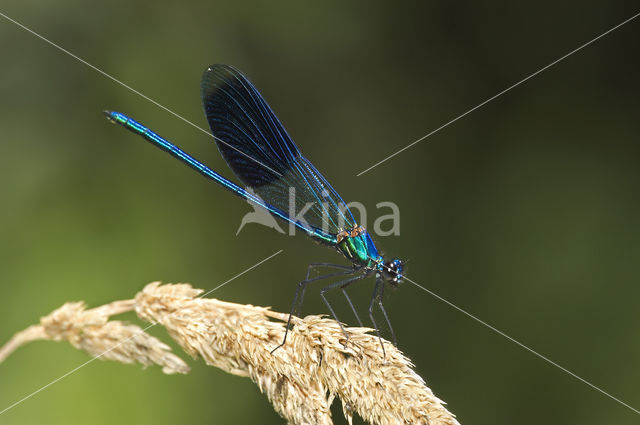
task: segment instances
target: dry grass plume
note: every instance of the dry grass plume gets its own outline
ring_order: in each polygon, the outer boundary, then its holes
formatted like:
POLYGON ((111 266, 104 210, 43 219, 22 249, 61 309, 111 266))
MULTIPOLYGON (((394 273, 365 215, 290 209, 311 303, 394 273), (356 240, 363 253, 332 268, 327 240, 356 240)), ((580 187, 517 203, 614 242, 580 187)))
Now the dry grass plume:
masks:
POLYGON ((16 334, 0 351, 0 363, 18 347, 30 341, 43 339, 69 342, 74 346, 100 358, 145 365, 160 365, 164 373, 187 373, 189 369, 185 362, 170 352, 169 347, 137 326, 109 320, 110 316, 133 310, 144 321, 164 326, 175 341, 192 357, 202 357, 207 364, 233 374, 251 378, 267 396, 278 413, 291 424, 332 425, 330 406, 336 396, 341 400, 345 417, 351 422, 354 412, 372 424, 406 424, 453 425, 459 423, 413 370, 410 360, 389 343, 385 342, 386 356, 383 356, 379 341, 367 328, 347 328, 350 338, 345 348, 345 337, 336 321, 318 316, 293 319, 294 327, 290 332, 285 346, 271 354, 271 350, 282 341, 287 315, 261 307, 231 303, 199 297, 203 291, 186 284, 162 284, 155 282, 149 284, 131 300, 119 301, 92 309, 86 309, 83 303, 68 303, 41 319, 40 323, 16 334))

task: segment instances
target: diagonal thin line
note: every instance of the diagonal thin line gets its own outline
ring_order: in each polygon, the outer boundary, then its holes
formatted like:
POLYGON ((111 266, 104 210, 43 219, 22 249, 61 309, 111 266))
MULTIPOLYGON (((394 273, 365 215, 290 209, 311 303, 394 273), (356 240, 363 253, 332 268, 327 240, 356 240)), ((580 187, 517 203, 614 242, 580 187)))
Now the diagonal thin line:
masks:
POLYGON ((603 33, 566 54, 514 84, 460 115, 418 139, 382 160, 367 168, 356 175, 358 177, 366 173, 372 169, 410 148, 434 134, 447 127, 455 122, 502 95, 532 78, 570 56, 586 47, 629 22, 638 17, 640 13, 638 13, 629 18, 603 33))
POLYGON ((197 298, 201 298, 206 296, 220 288, 239 277, 255 268, 283 252, 282 249, 268 257, 255 264, 249 268, 238 274, 225 282, 197 297, 197 298))
POLYGON ((129 90, 190 125, 241 154, 242 155, 260 165, 279 176, 282 177, 282 174, 250 156, 204 129, 154 100, 102 70, 93 65, 48 39, 31 29, 1 12, 0 13, 1 16, 44 41, 57 49, 70 56, 104 76, 108 78, 129 90))
MULTIPOLYGON (((146 331, 158 323, 154 323, 149 325, 137 333, 124 340, 105 351, 93 357, 87 361, 35 391, 31 393, 14 403, 0 411, 0 415, 1 415, 58 382, 108 353, 146 331)), ((282 249, 250 267, 219 285, 195 298, 201 298, 213 292, 246 273, 281 253, 282 249)))
POLYGON ((555 362, 543 355, 530 348, 524 344, 482 320, 458 306, 405 276, 402 277, 405 279, 426 292, 474 320, 528 351, 548 363, 556 367, 604 395, 640 415, 640 411, 610 394, 602 389, 555 362))

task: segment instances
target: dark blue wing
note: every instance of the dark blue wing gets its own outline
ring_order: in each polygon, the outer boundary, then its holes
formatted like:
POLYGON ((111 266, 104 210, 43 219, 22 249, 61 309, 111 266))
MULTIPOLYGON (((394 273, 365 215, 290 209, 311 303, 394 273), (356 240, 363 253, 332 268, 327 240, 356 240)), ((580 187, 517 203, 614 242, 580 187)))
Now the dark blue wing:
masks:
POLYGON ((355 221, 339 195, 315 168, 301 153, 269 106, 253 85, 238 71, 228 65, 213 65, 204 72, 201 85, 203 105, 212 132, 216 139, 217 146, 227 163, 239 179, 263 200, 292 216, 307 208, 304 218, 310 226, 335 234, 343 228, 349 228, 355 226, 355 221))

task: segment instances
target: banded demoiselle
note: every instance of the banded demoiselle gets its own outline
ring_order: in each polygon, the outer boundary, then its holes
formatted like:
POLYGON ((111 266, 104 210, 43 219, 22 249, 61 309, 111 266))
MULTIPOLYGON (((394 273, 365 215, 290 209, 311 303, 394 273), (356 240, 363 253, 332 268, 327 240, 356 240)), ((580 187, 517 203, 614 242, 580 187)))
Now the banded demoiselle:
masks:
POLYGON ((107 118, 144 138, 236 195, 260 207, 305 233, 320 244, 334 248, 351 262, 350 266, 326 263, 313 263, 308 266, 306 278, 297 285, 283 341, 272 352, 284 345, 291 325, 291 318, 301 307, 307 284, 331 278, 339 279, 321 289, 320 294, 328 309, 342 328, 348 342, 348 335, 325 296, 328 290, 340 288, 361 327, 361 321, 345 289, 349 285, 371 275, 375 275, 375 284, 369 305, 369 316, 385 351, 373 313, 376 303, 383 314, 395 344, 396 338, 381 300, 386 283, 396 288, 403 278, 403 261, 397 258, 385 260, 376 247, 369 233, 357 223, 340 196, 314 166, 303 156, 265 100, 249 80, 233 67, 225 65, 214 65, 205 70, 201 84, 201 93, 205 114, 218 148, 228 165, 248 190, 225 178, 156 133, 122 113, 105 110, 107 118), (297 208, 310 205, 303 219, 290 215, 292 200, 297 208), (309 273, 316 268, 334 269, 334 272, 311 278, 309 273))

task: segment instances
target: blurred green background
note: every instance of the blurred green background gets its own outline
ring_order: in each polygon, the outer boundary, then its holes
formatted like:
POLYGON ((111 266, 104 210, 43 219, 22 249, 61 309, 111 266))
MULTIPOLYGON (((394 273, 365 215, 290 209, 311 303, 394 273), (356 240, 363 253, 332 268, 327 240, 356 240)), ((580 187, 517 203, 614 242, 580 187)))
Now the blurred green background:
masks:
MULTIPOLYGON (((204 68, 213 63, 230 63, 247 74, 270 103, 298 145, 347 200, 360 200, 374 216, 376 202, 395 201, 401 209, 401 236, 376 239, 386 253, 410 259, 408 276, 634 407, 640 408, 639 226, 640 21, 634 21, 359 178, 359 172, 638 12, 636 2, 435 2, 425 3, 327 2, 312 5, 295 2, 104 2, 7 0, 0 11, 206 129, 199 96, 199 79, 204 68)), ((236 237, 241 217, 252 209, 156 149, 107 122, 100 111, 109 107, 132 115, 225 174, 232 176, 209 137, 13 24, 0 17, 0 203, 0 341, 69 300, 84 300, 91 306, 130 297, 150 281, 187 282, 208 290, 282 248, 285 252, 212 295, 224 300, 289 309, 295 286, 311 261, 342 261, 337 254, 300 237, 291 238, 257 225, 249 225, 236 237)), ((549 423, 553 424, 638 423, 637 414, 408 283, 385 299, 401 346, 433 390, 465 424, 549 423)), ((189 359, 193 370, 188 376, 164 376, 159 369, 95 361, 2 415, 2 424, 50 423, 283 424, 254 384, 189 359)), ((0 410, 90 359, 66 343, 38 342, 21 349, 0 366, 0 410)), ((373 281, 366 281, 351 291, 359 306, 365 310, 373 281)), ((305 313, 327 313, 315 290, 305 301, 305 313)), ((336 308, 346 319, 350 317, 340 297, 334 296, 336 308)), ((169 342, 165 332, 157 327, 152 333, 169 342)), ((334 422, 346 423, 337 408, 334 422)))

